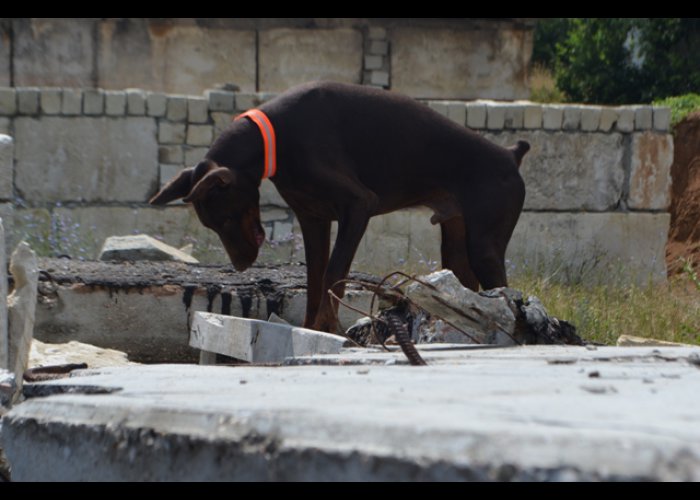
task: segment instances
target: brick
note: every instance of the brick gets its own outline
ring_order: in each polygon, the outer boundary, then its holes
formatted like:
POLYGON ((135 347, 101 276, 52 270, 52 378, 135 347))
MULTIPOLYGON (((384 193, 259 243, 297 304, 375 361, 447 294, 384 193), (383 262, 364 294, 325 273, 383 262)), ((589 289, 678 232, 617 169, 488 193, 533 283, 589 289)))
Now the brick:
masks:
POLYGON ((104 113, 104 103, 105 99, 104 92, 100 89, 90 89, 84 91, 83 100, 83 113, 86 115, 100 115, 104 113))
POLYGON ((158 142, 161 144, 182 144, 185 142, 186 132, 186 125, 183 123, 170 123, 161 121, 158 126, 158 142))
POLYGON ((601 117, 602 112, 602 108, 598 106, 586 106, 581 109, 581 130, 586 132, 597 131, 599 128, 601 117))
POLYGON ((543 128, 547 130, 561 130, 563 121, 564 110, 563 106, 553 105, 547 105, 543 107, 543 115, 542 120, 543 124, 543 128))
POLYGON ((158 159, 159 163, 172 164, 182 164, 184 161, 184 153, 181 145, 163 145, 158 147, 158 159))
POLYGON ((651 106, 639 106, 635 108, 635 130, 648 130, 652 129, 653 125, 653 111, 651 106))
POLYGON ((17 101, 19 114, 28 115, 35 115, 39 113, 39 100, 40 90, 37 88, 17 88, 17 101))
POLYGON ((623 132, 633 132, 635 125, 635 109, 631 107, 624 106, 617 108, 618 114, 618 118, 616 126, 616 130, 623 132))
POLYGON ((388 42, 383 40, 371 40, 369 48, 369 54, 374 55, 388 55, 388 42))
POLYGON ((208 100, 204 98, 195 97, 193 98, 188 98, 187 105, 188 103, 188 123, 206 123, 208 120, 208 100))
POLYGON ((145 91, 138 89, 126 89, 127 103, 127 114, 134 116, 142 116, 146 114, 146 95, 145 91))
POLYGON ((58 88, 43 88, 40 92, 40 103, 41 113, 45 115, 57 115, 61 113, 62 95, 62 91, 58 88))
POLYGON ((221 90, 211 89, 205 91, 204 94, 208 101, 208 106, 210 111, 225 112, 232 113, 235 108, 235 94, 232 92, 221 90))
POLYGON ((105 114, 112 116, 123 116, 126 112, 126 106, 127 100, 126 93, 122 91, 105 91, 105 114))
POLYGON ((208 146, 212 143, 213 137, 213 127, 209 125, 189 125, 187 131, 187 144, 195 146, 208 146))
POLYGON ((484 129, 486 126, 487 112, 487 108, 485 104, 476 102, 468 102, 466 105, 467 118, 466 119, 467 126, 473 129, 484 129))
POLYGON ((171 121, 185 121, 187 117, 187 98, 183 96, 167 96, 167 105, 166 118, 171 121))
POLYGON ((80 115, 82 111, 82 89, 63 89, 62 94, 62 99, 61 114, 67 116, 73 116, 80 115))
POLYGON ((534 104, 528 104, 524 106, 523 111, 524 115, 523 120, 523 125, 525 129, 539 129, 542 127, 543 113, 542 106, 534 104))
POLYGON ((194 166, 203 160, 208 151, 208 147, 186 147, 184 157, 184 161, 186 166, 194 166))
POLYGON ((574 106, 568 105, 564 107, 562 127, 563 130, 570 131, 580 130, 582 109, 580 106, 574 106))
POLYGON ((616 124, 618 120, 618 109, 611 107, 602 107, 601 112, 599 126, 599 131, 604 132, 608 132, 613 129, 616 124))
POLYGON ((13 88, 0 88, 0 115, 12 115, 16 114, 17 110, 17 105, 16 90, 13 88))
POLYGON ((148 116, 159 117, 163 117, 166 115, 167 103, 167 98, 164 93, 154 92, 149 92, 146 98, 146 108, 148 116))
POLYGON ((670 130, 671 118, 671 109, 667 107, 653 107, 653 128, 657 131, 666 132, 670 130))
POLYGON ((376 55, 364 55, 364 70, 377 70, 382 68, 384 64, 384 57, 376 55))
POLYGON ((667 210, 670 202, 671 175, 670 171, 674 156, 674 150, 673 137, 668 134, 658 133, 650 132, 634 133, 632 136, 630 170, 630 184, 627 204, 630 209, 639 210, 667 210))
POLYGON ((466 126, 466 105, 462 102, 449 102, 447 110, 447 117, 456 123, 462 126, 466 126))

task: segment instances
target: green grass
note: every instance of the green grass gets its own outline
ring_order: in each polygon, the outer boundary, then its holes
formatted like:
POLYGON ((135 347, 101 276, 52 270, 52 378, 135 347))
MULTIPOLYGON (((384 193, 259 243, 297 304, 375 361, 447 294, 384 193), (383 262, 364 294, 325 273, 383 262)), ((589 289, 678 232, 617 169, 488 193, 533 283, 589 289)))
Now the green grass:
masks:
POLYGON ((536 277, 515 277, 510 284, 514 288, 522 290, 524 294, 537 296, 547 308, 549 314, 572 323, 576 326, 578 334, 588 340, 613 345, 621 334, 700 345, 700 285, 696 277, 687 272, 669 279, 669 284, 659 285, 583 285, 567 285, 536 277))
POLYGON ((666 106, 671 108, 671 123, 673 127, 681 121, 689 114, 695 111, 700 111, 700 95, 692 93, 666 98, 653 101, 653 104, 657 106, 666 106))

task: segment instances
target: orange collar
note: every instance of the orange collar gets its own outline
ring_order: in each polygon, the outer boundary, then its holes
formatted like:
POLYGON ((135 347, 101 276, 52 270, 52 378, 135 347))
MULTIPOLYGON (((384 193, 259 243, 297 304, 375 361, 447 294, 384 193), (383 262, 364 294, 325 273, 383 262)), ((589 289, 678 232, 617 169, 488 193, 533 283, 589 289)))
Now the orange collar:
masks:
POLYGON ((255 123, 260 130, 264 144, 264 162, 263 179, 273 177, 277 171, 276 152, 276 137, 274 127, 265 113, 257 109, 252 109, 237 116, 235 120, 246 117, 255 123))

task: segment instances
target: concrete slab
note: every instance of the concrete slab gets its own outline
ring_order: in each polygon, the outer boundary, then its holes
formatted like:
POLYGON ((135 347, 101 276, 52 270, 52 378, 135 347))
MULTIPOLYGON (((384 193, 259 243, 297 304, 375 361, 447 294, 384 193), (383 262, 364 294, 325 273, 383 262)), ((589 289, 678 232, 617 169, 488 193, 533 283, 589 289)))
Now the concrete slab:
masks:
MULTIPOLYGON (((247 480, 392 480, 420 481, 433 480, 659 480, 700 481, 700 400, 696 397, 700 370, 688 360, 700 353, 700 348, 599 348, 534 346, 519 348, 424 352, 428 367, 386 366, 403 358, 399 353, 361 354, 364 358, 377 357, 384 364, 376 366, 201 367, 190 365, 161 365, 106 368, 43 384, 60 387, 87 386, 104 394, 67 393, 29 400, 13 408, 3 420, 0 442, 10 462, 13 481, 74 480, 247 480)), ((356 354, 324 357, 327 364, 348 362, 356 354)))

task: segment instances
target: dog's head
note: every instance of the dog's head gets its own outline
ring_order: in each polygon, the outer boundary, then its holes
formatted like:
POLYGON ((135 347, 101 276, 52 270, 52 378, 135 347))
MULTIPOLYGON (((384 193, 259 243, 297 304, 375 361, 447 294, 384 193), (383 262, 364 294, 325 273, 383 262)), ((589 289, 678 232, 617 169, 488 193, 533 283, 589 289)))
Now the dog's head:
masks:
POLYGON ((259 202, 259 193, 257 187, 239 177, 236 173, 209 160, 201 161, 196 167, 185 169, 165 186, 149 202, 154 205, 162 205, 174 200, 182 198, 185 203, 192 203, 202 224, 218 234, 231 261, 238 272, 247 269, 256 259, 265 237, 264 231, 260 223, 259 202))

